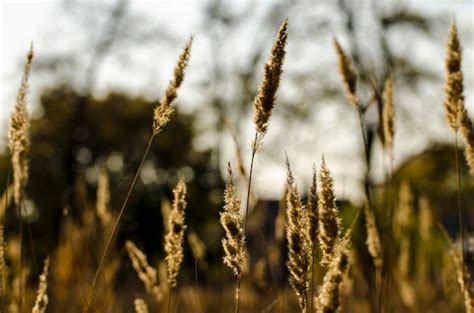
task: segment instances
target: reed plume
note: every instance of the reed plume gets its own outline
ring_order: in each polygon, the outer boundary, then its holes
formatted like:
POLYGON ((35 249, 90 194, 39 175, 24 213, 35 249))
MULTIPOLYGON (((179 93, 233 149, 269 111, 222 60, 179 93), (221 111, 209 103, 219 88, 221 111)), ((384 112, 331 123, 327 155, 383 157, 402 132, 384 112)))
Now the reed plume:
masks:
POLYGON ((176 286, 177 284, 176 278, 179 272, 184 255, 182 246, 184 237, 184 232, 186 228, 185 221, 185 213, 186 203, 185 199, 186 193, 186 185, 183 179, 181 178, 173 191, 174 199, 168 222, 168 232, 165 237, 165 248, 166 256, 165 260, 167 265, 168 283, 171 288, 176 286))
POLYGON ((47 279, 49 267, 49 258, 47 258, 44 263, 43 273, 40 275, 39 280, 39 286, 37 291, 37 295, 36 299, 35 304, 32 310, 32 313, 44 313, 46 310, 48 304, 47 287, 47 279))
POLYGON ((168 86, 158 105, 156 107, 154 111, 153 130, 153 135, 157 135, 166 125, 169 121, 170 117, 174 110, 171 106, 171 104, 177 96, 177 92, 182 83, 184 79, 185 74, 185 70, 188 64, 191 53, 193 38, 191 37, 186 44, 184 49, 179 57, 176 65, 174 69, 173 77, 168 86))
POLYGON ((271 51, 269 59, 264 66, 263 77, 259 87, 258 93, 254 101, 254 107, 255 113, 254 122, 256 126, 257 135, 256 146, 260 145, 267 131, 269 119, 275 104, 276 93, 280 83, 280 79, 282 72, 282 68, 285 56, 285 49, 288 36, 287 30, 288 24, 288 20, 286 19, 279 28, 278 34, 271 51))
POLYGON ((155 299, 158 303, 162 301, 164 297, 166 290, 165 284, 160 284, 160 281, 158 280, 157 271, 152 267, 148 263, 146 255, 131 241, 127 241, 125 246, 129 257, 136 272, 138 277, 143 283, 147 292, 153 295, 155 299))
POLYGON ((354 69, 353 65, 341 46, 337 40, 338 39, 333 38, 333 42, 336 52, 338 60, 338 66, 340 77, 343 83, 347 98, 350 104, 357 108, 358 106, 358 101, 356 89, 357 89, 357 75, 354 69))
POLYGON ((392 152, 393 148, 393 140, 395 131, 394 124, 395 113, 394 110, 393 87, 393 79, 391 75, 386 81, 384 86, 383 95, 383 110, 382 114, 383 124, 383 138, 384 138, 383 142, 386 149, 392 152))
POLYGON ((96 211, 98 216, 101 223, 104 227, 108 226, 112 218, 110 211, 110 193, 109 178, 107 173, 104 168, 100 173, 98 180, 96 202, 96 211))
POLYGON ((13 187, 14 202, 19 209, 23 198, 24 191, 28 178, 28 162, 27 155, 30 145, 30 133, 29 135, 30 126, 29 115, 27 105, 27 99, 29 87, 29 80, 33 57, 34 55, 33 45, 31 45, 27 55, 19 90, 16 99, 14 110, 10 118, 10 124, 8 132, 9 146, 13 170, 13 187))
POLYGON ((346 239, 340 240, 335 248, 334 254, 329 265, 329 269, 325 276, 320 292, 316 301, 316 313, 336 313, 341 311, 341 299, 340 301, 343 281, 348 271, 350 266, 349 251, 347 247, 350 240, 346 239))
POLYGON ((312 253, 312 246, 309 234, 309 226, 308 213, 304 208, 291 170, 288 158, 286 158, 288 191, 287 196, 287 227, 288 257, 287 266, 289 273, 289 281, 297 296, 300 307, 303 313, 309 312, 308 292, 310 284, 311 275, 312 253))
POLYGON ((376 221, 374 211, 366 204, 364 207, 365 223, 367 235, 366 246, 367 244, 368 251, 372 258, 374 264, 377 270, 382 270, 383 262, 382 252, 382 248, 379 233, 376 226, 376 221))
POLYGON ((194 257, 197 261, 204 262, 205 260, 206 251, 206 247, 204 243, 195 232, 190 232, 187 237, 189 245, 191 248, 192 253, 194 257))
POLYGON ((228 163, 228 177, 224 194, 224 209, 220 216, 220 222, 225 231, 225 238, 222 239, 222 244, 225 254, 223 260, 226 265, 232 269, 235 276, 237 276, 237 284, 235 294, 235 313, 239 312, 240 294, 240 279, 243 274, 247 272, 248 267, 247 262, 247 257, 245 251, 245 232, 243 226, 243 222, 240 216, 240 212, 241 202, 236 193, 236 188, 233 181, 233 175, 230 163, 228 163))
POLYGON ((313 165, 313 171, 312 182, 309 193, 307 202, 308 226, 309 230, 308 230, 312 248, 313 254, 315 249, 316 245, 319 223, 318 216, 318 201, 317 178, 317 173, 315 165, 313 165))
POLYGON ((338 216, 338 209, 336 205, 336 201, 333 184, 333 180, 323 157, 321 166, 318 177, 318 205, 319 227, 318 239, 322 254, 321 264, 325 266, 329 265, 333 257, 334 248, 340 231, 340 220, 338 216))
POLYGON ((143 299, 139 298, 136 298, 134 301, 135 312, 138 313, 147 313, 149 312, 148 307, 146 303, 143 299))

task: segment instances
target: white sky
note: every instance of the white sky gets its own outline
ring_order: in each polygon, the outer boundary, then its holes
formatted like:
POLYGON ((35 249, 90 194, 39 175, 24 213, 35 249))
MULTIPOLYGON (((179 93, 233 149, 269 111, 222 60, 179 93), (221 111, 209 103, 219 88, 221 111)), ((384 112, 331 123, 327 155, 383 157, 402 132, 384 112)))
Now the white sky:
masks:
MULTIPOLYGON (((62 48, 69 49, 68 42, 51 44, 51 38, 58 30, 66 39, 68 32, 73 33, 75 29, 69 29, 71 24, 66 23, 60 13, 59 0, 35 1, 0 0, 0 31, 1 35, 0 48, 0 102, 0 150, 4 146, 6 137, 6 130, 9 114, 13 105, 21 72, 21 63, 31 41, 33 40, 37 55, 46 54, 50 51, 57 51, 62 48)), ((198 9, 203 1, 158 1, 132 0, 132 9, 146 12, 155 17, 162 24, 184 38, 193 33, 193 29, 198 21, 198 9)), ((428 0, 406 1, 410 6, 437 14, 452 14, 459 24, 472 31, 474 27, 474 6, 472 0, 458 1, 428 0)), ((99 86, 105 90, 109 86, 126 86, 136 92, 143 92, 143 87, 149 78, 139 74, 139 69, 136 73, 137 80, 117 74, 121 71, 114 66, 105 64, 99 86)), ((285 174, 281 164, 268 164, 265 174, 257 175, 257 185, 276 185, 275 181, 282 186, 285 174)), ((155 76, 157 72, 166 79, 174 63, 174 55, 169 65, 165 66, 161 64, 151 66, 148 75, 155 76)), ((471 45, 467 52, 464 70, 472 78, 473 62, 472 49, 474 38, 466 38, 471 45)), ((466 88, 466 92, 470 113, 474 112, 472 97, 473 92, 472 79, 470 79, 466 88)), ((308 170, 312 161, 307 160, 304 165, 308 169, 296 168, 295 173, 306 176, 305 181, 309 180, 308 170)), ((35 102, 34 86, 40 84, 32 73, 32 89, 31 102, 35 102)), ((344 180, 336 184, 341 194, 348 192, 344 180)), ((275 197, 281 188, 273 188, 278 191, 269 194, 275 197)), ((417 141, 408 142, 416 149, 417 141)), ((290 156, 297 155, 297 151, 289 151, 290 156)), ((200 49, 199 44, 195 48, 200 49)))

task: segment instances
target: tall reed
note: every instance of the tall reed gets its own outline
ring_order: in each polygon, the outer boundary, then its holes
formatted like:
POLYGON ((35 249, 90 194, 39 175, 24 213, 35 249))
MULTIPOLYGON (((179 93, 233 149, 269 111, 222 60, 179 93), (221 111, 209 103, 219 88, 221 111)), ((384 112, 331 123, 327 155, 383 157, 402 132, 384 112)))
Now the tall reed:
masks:
POLYGON ((159 134, 168 123, 171 115, 174 110, 171 106, 172 102, 177 96, 177 92, 183 81, 184 80, 185 70, 188 64, 191 53, 192 41, 192 36, 186 44, 178 60, 174 70, 173 77, 168 86, 162 98, 156 107, 154 111, 152 130, 152 135, 151 135, 140 163, 122 204, 112 229, 111 233, 101 257, 100 261, 86 299, 83 309, 83 313, 89 312, 95 288, 103 266, 109 252, 112 242, 115 237, 121 219, 125 211, 129 199, 135 186, 147 157, 155 136, 159 134))

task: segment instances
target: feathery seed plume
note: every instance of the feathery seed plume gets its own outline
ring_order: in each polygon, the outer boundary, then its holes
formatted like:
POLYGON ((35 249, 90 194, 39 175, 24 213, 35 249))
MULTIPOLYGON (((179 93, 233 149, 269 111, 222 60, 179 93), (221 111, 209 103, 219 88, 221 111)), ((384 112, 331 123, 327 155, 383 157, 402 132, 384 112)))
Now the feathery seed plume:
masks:
POLYGON ((43 273, 40 275, 39 280, 39 286, 37 291, 37 295, 36 299, 35 304, 32 310, 32 313, 44 313, 46 310, 48 304, 47 287, 47 279, 49 267, 49 258, 47 258, 44 263, 43 273))
POLYGON ((134 301, 135 312, 138 313, 147 313, 149 312, 148 307, 146 303, 143 299, 139 298, 136 298, 134 301))
POLYGON ((312 182, 307 202, 308 223, 309 231, 309 235, 311 242, 313 252, 316 244, 318 229, 318 202, 317 179, 317 173, 315 165, 313 163, 313 171, 312 182))
POLYGON ((377 269, 381 270, 383 265, 382 250, 380 238, 376 225, 375 215, 373 210, 366 204, 364 207, 365 223, 367 234, 367 238, 366 243, 368 251, 372 258, 375 266, 377 269))
POLYGON ((340 296, 341 294, 343 281, 349 269, 350 265, 349 252, 347 248, 348 240, 340 240, 335 249, 333 257, 329 265, 329 269, 325 276, 317 301, 316 312, 321 313, 336 313, 341 311, 341 303, 340 296))
POLYGON ((174 197, 173 205, 168 222, 168 232, 165 238, 165 248, 166 256, 165 260, 167 264, 168 282, 171 287, 175 287, 177 284, 176 278, 179 272, 180 267, 184 257, 182 243, 183 245, 184 232, 186 228, 185 221, 185 213, 186 203, 185 199, 186 193, 186 185, 182 177, 173 191, 174 197))
POLYGON ((311 277, 312 249, 311 240, 309 236, 309 228, 308 215, 301 202, 299 193, 289 163, 288 157, 286 157, 288 194, 287 195, 287 228, 288 256, 287 267, 290 275, 289 280, 298 298, 300 307, 303 313, 308 312, 309 308, 307 294, 309 289, 309 285, 311 277))
POLYGON ((257 145, 261 144, 264 137, 267 131, 269 119, 273 108, 275 104, 275 96, 280 83, 280 79, 282 72, 282 67, 285 55, 285 48, 288 35, 287 31, 288 21, 287 18, 281 25, 276 39, 273 45, 268 62, 265 64, 264 69, 263 78, 260 84, 257 96, 254 101, 254 105, 255 113, 254 122, 256 126, 257 136, 257 145))
POLYGON ((243 274, 247 272, 247 259, 245 251, 245 236, 243 228, 243 221, 240 215, 241 202, 236 193, 236 188, 233 181, 233 175, 230 163, 228 163, 228 178, 224 194, 224 210, 220 215, 220 221, 225 231, 225 238, 222 239, 222 244, 225 252, 224 263, 233 270, 234 274, 239 277, 243 274))
POLYGON ((383 122, 383 126, 384 144, 386 149, 391 150, 393 149, 393 140, 395 131, 394 126, 394 119, 395 115, 394 110, 393 87, 393 78, 389 77, 385 83, 383 93, 383 111, 382 116, 383 122))
POLYGON ((446 69, 445 92, 445 97, 444 104, 448 123, 452 130, 456 132, 458 130, 459 126, 458 116, 461 110, 464 106, 463 85, 463 75, 461 69, 461 49, 456 24, 452 22, 448 38, 446 61, 445 65, 446 69))
POLYGON ((16 205, 19 207, 21 203, 24 191, 28 178, 28 164, 27 155, 30 145, 29 131, 30 125, 29 116, 27 106, 27 100, 29 85, 29 78, 32 65, 32 61, 34 53, 32 44, 27 55, 19 90, 17 95, 15 107, 10 119, 10 124, 8 133, 9 141, 9 146, 13 170, 14 200, 16 205))
POLYGON ((97 215, 101 222, 102 226, 107 226, 110 222, 112 218, 110 211, 110 194, 109 181, 109 177, 106 171, 102 170, 100 173, 98 180, 97 192, 96 209, 97 215))
POLYGON ((345 90, 350 104, 351 104, 355 107, 358 107, 358 100, 356 92, 357 82, 357 75, 354 70, 352 64, 350 60, 347 56, 337 40, 337 39, 333 38, 333 43, 336 50, 338 61, 338 66, 340 77, 344 85, 345 90))
POLYGON ((185 72, 190 57, 193 38, 191 37, 188 41, 183 51, 180 56, 174 70, 174 75, 167 88, 159 103, 156 107, 154 111, 153 130, 153 134, 156 135, 164 128, 169 121, 170 117, 174 110, 170 105, 177 96, 177 91, 184 80, 185 72))
POLYGON ((204 260, 206 252, 206 247, 203 241, 199 238, 197 234, 193 232, 190 232, 187 237, 192 252, 195 259, 202 262, 204 260))
POLYGON ((319 228, 318 238, 322 254, 321 264, 326 266, 329 265, 333 257, 334 248, 340 231, 340 220, 338 216, 338 210, 334 193, 333 180, 327 167, 323 156, 321 167, 318 176, 318 200, 319 228))
POLYGON ((157 302, 161 302, 164 297, 166 289, 163 287, 165 284, 160 285, 157 275, 157 271, 149 265, 146 255, 131 241, 126 241, 126 249, 133 266, 139 278, 144 284, 146 291, 153 295, 157 302))

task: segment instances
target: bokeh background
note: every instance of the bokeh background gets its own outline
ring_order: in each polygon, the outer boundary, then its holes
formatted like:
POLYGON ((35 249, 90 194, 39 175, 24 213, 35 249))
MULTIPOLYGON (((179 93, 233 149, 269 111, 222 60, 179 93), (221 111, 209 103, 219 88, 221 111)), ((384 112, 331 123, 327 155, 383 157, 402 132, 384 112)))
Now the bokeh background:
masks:
MULTIPOLYGON (((272 42, 280 23, 289 17, 289 40, 281 87, 263 151, 257 155, 254 177, 254 196, 258 201, 253 216, 255 232, 263 227, 264 233, 271 233, 285 185, 284 152, 288 153, 297 180, 303 191, 309 186, 313 162, 319 165, 323 153, 335 179, 336 192, 344 214, 351 217, 363 200, 364 157, 356 112, 347 104, 339 78, 332 38, 336 37, 349 53, 358 69, 362 82, 381 84, 391 72, 395 79, 396 123, 394 166, 395 186, 407 180, 413 189, 413 203, 422 194, 429 197, 435 221, 441 222, 453 237, 457 237, 456 194, 456 175, 453 160, 453 135, 445 124, 443 103, 444 56, 449 24, 455 20, 459 28, 463 51, 466 105, 470 115, 474 116, 473 75, 474 6, 471 1, 420 0, 416 1, 230 1, 11 1, 3 0, 1 4, 0 191, 7 185, 9 156, 7 148, 8 119, 13 107, 26 52, 33 41, 35 53, 29 100, 32 117, 32 143, 25 219, 29 225, 34 247, 26 251, 32 269, 40 267, 42 259, 60 247, 65 229, 74 234, 67 224, 87 225, 85 213, 94 207, 98 177, 101 170, 106 169, 110 176, 112 211, 117 211, 139 162, 150 132, 153 109, 170 78, 177 57, 189 36, 194 36, 193 52, 185 80, 175 104, 177 110, 170 123, 155 142, 119 231, 116 247, 118 258, 127 263, 122 247, 125 239, 133 239, 156 263, 162 256, 162 206, 172 198, 171 190, 181 175, 189 185, 187 224, 207 243, 209 264, 220 264, 222 252, 220 245, 222 230, 218 223, 227 162, 236 163, 235 143, 230 130, 235 128, 245 164, 249 163, 251 141, 253 137, 253 101, 272 42)), ((376 191, 385 180, 383 148, 377 137, 378 116, 375 104, 366 113, 371 153, 371 185, 376 191)), ((466 230, 471 231, 474 224, 474 183, 463 166, 463 190, 466 230)), ((122 265, 114 290, 125 293, 119 284, 128 284, 137 293, 141 290, 129 264, 122 265)), ((233 280, 225 267, 217 265, 203 270, 203 287, 225 276, 229 283, 233 280)), ((16 213, 6 210, 6 237, 13 239, 18 234, 16 213)), ((193 284, 192 258, 188 255, 183 277, 184 284, 193 284)), ((84 250, 96 255, 94 236, 86 238, 84 250)), ((75 282, 82 298, 91 278, 86 273, 83 284, 75 282)), ((373 96, 369 87, 359 91, 366 102, 373 96)), ((61 308, 59 292, 52 307, 61 308)), ((120 301, 129 305, 132 299, 124 297, 120 301)), ((250 235, 250 245, 259 245, 250 235)), ((240 186, 243 192, 246 181, 241 179, 240 186)), ((282 272, 279 284, 286 283, 282 272)))

